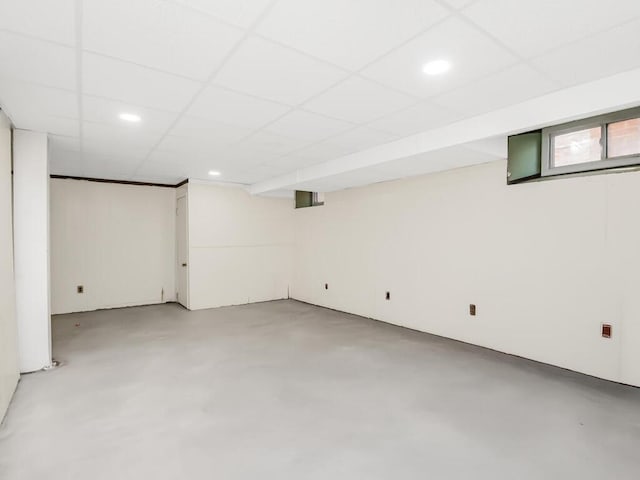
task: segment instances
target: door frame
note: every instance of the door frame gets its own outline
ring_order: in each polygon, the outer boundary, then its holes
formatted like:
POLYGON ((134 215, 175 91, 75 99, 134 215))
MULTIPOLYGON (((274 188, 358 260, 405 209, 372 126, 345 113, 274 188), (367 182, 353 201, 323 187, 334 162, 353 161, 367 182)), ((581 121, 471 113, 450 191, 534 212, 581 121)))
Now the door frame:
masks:
POLYGON ((189 287, 189 235, 188 200, 188 196, 186 191, 179 194, 176 198, 176 232, 176 250, 175 261, 176 283, 175 287, 176 291, 176 302, 188 309, 190 304, 189 287), (187 266, 182 266, 183 261, 180 257, 180 228, 186 229, 183 234, 184 242, 184 262, 187 266), (184 219, 184 225, 178 223, 180 203, 183 199, 184 219), (185 275, 184 282, 184 287, 187 292, 180 292, 181 283, 180 279, 183 274, 185 275))

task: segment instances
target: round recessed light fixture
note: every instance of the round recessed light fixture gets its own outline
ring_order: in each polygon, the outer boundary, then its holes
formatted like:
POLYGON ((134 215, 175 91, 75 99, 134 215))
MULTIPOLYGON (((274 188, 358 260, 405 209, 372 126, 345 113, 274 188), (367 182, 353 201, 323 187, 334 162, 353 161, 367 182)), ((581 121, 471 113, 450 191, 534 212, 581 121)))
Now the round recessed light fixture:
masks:
POLYGON ((131 113, 121 113, 119 116, 120 119, 127 122, 136 123, 141 121, 141 117, 139 115, 131 113))
POLYGON ((445 73, 451 69, 451 63, 446 60, 439 59, 437 60, 431 61, 423 65, 423 72, 427 75, 433 76, 438 75, 445 73))
POLYGON ((219 176, 221 173, 218 171, 211 170, 207 173, 211 176, 219 176))

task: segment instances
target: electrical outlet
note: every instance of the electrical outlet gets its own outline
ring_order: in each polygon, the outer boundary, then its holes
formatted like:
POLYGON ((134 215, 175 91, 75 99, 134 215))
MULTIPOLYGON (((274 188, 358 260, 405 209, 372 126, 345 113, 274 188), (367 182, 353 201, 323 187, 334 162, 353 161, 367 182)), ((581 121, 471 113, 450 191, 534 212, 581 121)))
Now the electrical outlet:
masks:
POLYGON ((84 288, 83 285, 78 285, 77 288, 77 293, 82 294, 84 292, 84 288))
POLYGON ((612 325, 610 324, 602 324, 601 331, 602 337, 605 338, 611 338, 612 334, 612 325))
POLYGON ((472 316, 476 316, 476 305, 474 304, 470 304, 469 307, 469 314, 472 316))
POLYGON ((385 296, 386 300, 390 300, 390 293, 391 292, 387 291, 385 296))

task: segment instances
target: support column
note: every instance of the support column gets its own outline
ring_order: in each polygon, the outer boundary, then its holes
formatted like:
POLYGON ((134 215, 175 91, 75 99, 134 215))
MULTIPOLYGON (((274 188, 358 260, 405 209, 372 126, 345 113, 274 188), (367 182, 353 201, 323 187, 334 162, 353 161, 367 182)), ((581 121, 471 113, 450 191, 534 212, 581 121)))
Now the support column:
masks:
POLYGON ((14 243, 16 294, 16 314, 18 329, 18 336, 20 371, 24 373, 40 370, 51 365, 51 354, 49 278, 49 196, 48 145, 46 134, 16 129, 14 133, 13 145, 14 165, 14 243))

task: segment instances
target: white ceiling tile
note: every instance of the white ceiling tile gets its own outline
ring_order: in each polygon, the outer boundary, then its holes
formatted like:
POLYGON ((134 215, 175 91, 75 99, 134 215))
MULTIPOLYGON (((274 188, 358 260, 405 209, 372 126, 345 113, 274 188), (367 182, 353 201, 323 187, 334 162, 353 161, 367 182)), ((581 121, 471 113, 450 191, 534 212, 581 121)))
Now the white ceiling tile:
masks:
POLYGON ((241 38, 243 34, 241 30, 218 22, 207 16, 178 5, 159 0, 84 0, 84 18, 83 45, 85 49, 165 71, 200 80, 206 79, 221 62, 241 38))
POLYGON ((532 60, 533 64, 564 86, 569 86, 616 74, 640 66, 640 36, 638 32, 640 28, 640 20, 635 20, 602 33, 561 47, 532 60))
POLYGON ((106 170, 112 162, 116 164, 120 162, 126 162, 132 170, 138 165, 142 163, 145 159, 141 150, 125 146, 111 146, 107 148, 100 144, 91 141, 83 143, 82 157, 83 161, 89 158, 101 158, 106 170))
POLYGON ((153 178, 166 179, 167 182, 177 183, 189 177, 182 172, 181 172, 179 167, 174 167, 169 165, 159 164, 148 161, 137 167, 137 169, 133 172, 131 177, 133 181, 155 181, 150 179, 153 178))
POLYGON ((83 162, 79 159, 75 160, 69 156, 74 155, 79 156, 79 153, 75 152, 69 152, 59 151, 61 152, 52 153, 49 159, 49 171, 50 175, 59 175, 80 177, 84 177, 83 162))
POLYGON ((75 0, 19 0, 21 1, 5 2, 0 10, 0 29, 16 32, 50 41, 62 43, 69 45, 75 45, 75 0))
POLYGON ((186 164, 191 163, 206 164, 208 169, 232 165, 241 168, 253 167, 280 156, 243 143, 227 147, 211 143, 204 139, 196 139, 184 137, 166 136, 155 151, 149 155, 149 160, 154 162, 168 164, 186 164))
POLYGON ((93 164, 93 166, 97 166, 101 164, 106 167, 106 169, 111 171, 118 170, 122 170, 131 173, 139 166, 141 160, 128 156, 115 156, 109 152, 104 153, 92 152, 83 152, 83 161, 86 164, 93 164))
POLYGON ((258 28, 259 33, 322 59, 351 70, 356 70, 445 17, 447 10, 432 0, 405 0, 401 2, 390 0, 332 0, 316 1, 280 0, 258 28))
POLYGON ((176 3, 185 5, 227 22, 247 28, 252 24, 271 2, 271 0, 174 0, 176 3))
POLYGON ((65 90, 45 87, 34 84, 22 82, 18 80, 0 77, 0 103, 17 127, 27 129, 35 123, 52 123, 56 120, 48 117, 57 117, 69 119, 78 119, 77 97, 75 93, 65 90))
POLYGON ((39 117, 41 118, 30 119, 24 128, 30 130, 40 132, 45 132, 51 134, 65 136, 77 136, 79 133, 79 121, 76 119, 72 119, 66 118, 49 116, 51 117, 39 117))
POLYGON ((200 94, 186 114, 244 128, 259 128, 281 116, 289 111, 289 107, 277 103, 240 94, 216 87, 209 87, 200 94))
POLYGON ((369 128, 365 127, 360 127, 329 139, 325 143, 343 148, 349 152, 349 153, 359 151, 383 144, 390 142, 398 138, 397 136, 369 128))
POLYGON ((273 177, 286 174, 291 170, 285 167, 281 167, 271 162, 270 163, 259 165, 243 172, 244 174, 259 175, 263 181, 273 177))
POLYGON ((203 181, 209 184, 227 188, 231 187, 236 188, 242 188, 247 187, 253 182, 252 179, 257 178, 264 179, 264 177, 260 177, 250 172, 246 173, 241 170, 233 170, 229 171, 224 171, 220 177, 214 177, 220 179, 217 181, 211 179, 213 178, 205 173, 200 174, 200 176, 193 175, 189 178, 193 180, 203 181))
POLYGON ((191 100, 201 87, 200 83, 160 72, 129 63, 111 59, 102 56, 85 53, 83 57, 83 92, 87 94, 109 98, 141 106, 176 112, 182 111, 191 100))
POLYGON ((74 49, 5 32, 0 32, 0 76, 57 88, 72 90, 76 89, 76 58, 74 49))
POLYGON ((253 95, 291 105, 296 105, 317 94, 346 77, 346 72, 292 50, 256 37, 250 37, 225 65, 214 79, 214 83, 253 95))
MULTIPOLYGON (((73 146, 69 149, 65 148, 64 145, 58 144, 52 146, 50 153, 49 160, 56 162, 68 162, 80 165, 82 161, 82 154, 79 149, 78 149, 73 146)), ((57 174, 56 172, 52 172, 50 173, 57 174)))
POLYGON ((77 136, 79 132, 77 97, 73 92, 59 89, 44 87, 37 85, 0 77, 0 104, 11 119, 17 128, 68 136, 77 136))
POLYGON ((443 1, 451 7, 456 9, 460 9, 471 4, 471 3, 476 0, 441 0, 443 1))
MULTIPOLYGON (((187 155, 182 152, 181 153, 177 153, 169 148, 165 149, 157 148, 152 151, 141 165, 141 169, 145 168, 148 164, 166 165, 170 165, 180 162, 187 163, 186 159, 187 155)), ((155 174, 165 174, 159 171, 155 174)), ((161 143, 167 138, 166 136, 161 143)), ((176 138, 182 138, 181 136, 176 138)))
POLYGON ((310 142, 279 135, 264 131, 260 131, 253 135, 242 142, 247 148, 252 148, 257 151, 275 155, 283 155, 295 150, 299 149, 309 144, 310 142))
POLYGON ((312 145, 299 150, 287 156, 288 157, 294 157, 305 163, 314 164, 334 159, 349 154, 352 150, 343 146, 331 144, 325 142, 312 145))
POLYGON ((229 182, 233 182, 234 184, 247 186, 257 182, 263 181, 273 177, 273 175, 263 169, 258 170, 254 169, 249 170, 240 170, 229 172, 225 172, 223 176, 225 181, 229 182))
POLYGON ((161 134, 143 132, 134 125, 129 125, 117 126, 109 124, 84 121, 82 126, 83 132, 83 151, 97 154, 106 153, 115 158, 120 156, 128 158, 144 158, 153 146, 157 144, 161 138, 161 134))
POLYGON ((385 117, 369 124, 371 128, 391 133, 402 137, 449 124, 462 118, 462 114, 429 102, 422 102, 417 105, 385 117))
POLYGON ((48 158, 49 175, 57 175, 79 177, 85 177, 84 168, 84 164, 81 153, 77 151, 69 151, 62 149, 51 149, 48 158))
POLYGON ((134 173, 138 164, 135 160, 127 159, 118 156, 97 154, 90 154, 84 153, 82 159, 84 176, 91 178, 96 178, 116 180, 128 180, 134 173))
POLYGON ((218 152, 214 155, 214 160, 222 164, 231 164, 241 169, 250 168, 278 158, 280 155, 257 148, 253 145, 249 145, 245 143, 241 143, 225 150, 218 152))
POLYGON ((299 110, 290 113, 266 127, 266 131, 296 139, 307 141, 320 141, 354 127, 354 124, 347 122, 299 110))
POLYGON ((432 102, 443 107, 460 112, 466 117, 484 113, 517 103, 542 95, 560 87, 535 70, 525 64, 518 65, 480 79, 473 83, 433 98, 432 102))
POLYGON ((362 74, 373 79, 402 91, 426 98, 471 82, 480 77, 515 63, 516 59, 507 50, 473 27, 455 17, 441 23, 394 52, 364 70, 362 74), (421 71, 425 63, 441 59, 449 61, 452 65, 451 70, 439 76, 427 76, 421 71))
POLYGON ((160 175, 177 175, 187 177, 202 170, 206 172, 215 166, 213 155, 205 156, 185 151, 175 152, 156 150, 149 155, 149 156, 139 167, 138 174, 144 172, 152 173, 160 175))
POLYGON ((68 151, 80 152, 80 141, 78 137, 71 137, 56 135, 48 135, 49 145, 53 151, 61 150, 68 151))
POLYGON ((211 120, 187 116, 183 116, 171 131, 171 135, 179 136, 189 138, 205 139, 213 144, 220 145, 226 145, 240 140, 246 137, 252 133, 252 129, 234 126, 211 120))
POLYGON ((289 172, 289 170, 273 165, 264 164, 255 166, 249 169, 241 170, 236 170, 223 173, 224 179, 236 181, 240 183, 249 184, 262 181, 267 180, 276 176, 283 175, 289 172))
POLYGON ((332 117, 358 123, 367 122, 399 110, 403 109, 416 102, 414 98, 394 91, 367 80, 357 77, 352 77, 314 99, 304 105, 305 109, 332 117))
POLYGON ((304 155, 298 154, 298 152, 292 152, 294 153, 275 159, 267 164, 271 165, 286 172, 290 172, 318 164, 330 159, 328 158, 319 160, 310 158, 304 155))
POLYGON ((540 0, 533 2, 525 2, 509 0, 479 0, 463 11, 467 17, 521 55, 528 57, 539 54, 572 41, 585 37, 640 16, 640 3, 636 0, 619 0, 609 3, 598 0, 562 1, 552 0, 540 0))
POLYGON ((84 176, 82 157, 80 151, 70 150, 66 150, 62 148, 52 148, 48 159, 49 161, 49 170, 50 174, 55 175, 84 176))
POLYGON ((176 119, 176 114, 146 108, 119 101, 84 95, 83 98, 83 120, 92 122, 108 124, 133 131, 148 133, 165 133, 176 119), (127 113, 139 115, 141 117, 141 121, 137 123, 128 123, 123 121, 118 117, 122 113, 127 113))
POLYGON ((186 136, 166 135, 160 142, 155 150, 150 156, 154 161, 168 161, 172 159, 181 158, 189 159, 194 161, 199 160, 203 161, 213 157, 224 149, 226 144, 218 139, 213 138, 186 136))
POLYGON ((199 160, 186 161, 184 157, 180 158, 178 162, 174 157, 170 158, 162 158, 160 162, 151 158, 139 165, 133 174, 139 178, 143 178, 151 176, 172 177, 180 180, 207 172, 211 167, 204 162, 199 160))

